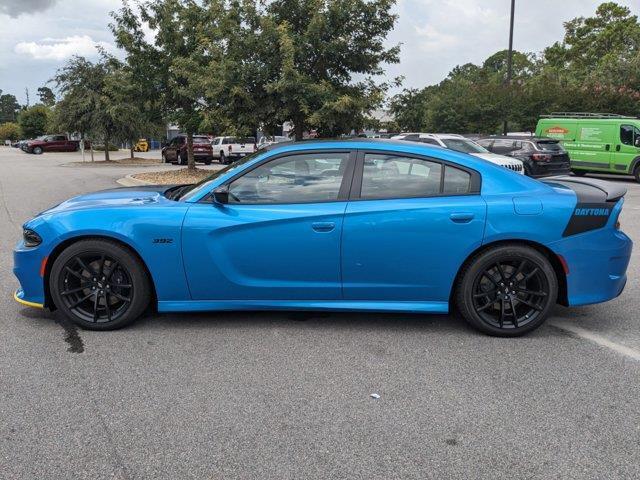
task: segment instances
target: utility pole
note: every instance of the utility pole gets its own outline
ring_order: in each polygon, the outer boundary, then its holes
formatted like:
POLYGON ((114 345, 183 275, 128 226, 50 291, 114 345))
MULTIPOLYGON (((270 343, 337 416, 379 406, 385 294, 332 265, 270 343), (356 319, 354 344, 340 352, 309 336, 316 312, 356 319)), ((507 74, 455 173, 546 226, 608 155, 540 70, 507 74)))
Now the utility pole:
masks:
MULTIPOLYGON (((510 24, 509 35, 509 41, 507 61, 507 73, 506 82, 507 90, 508 92, 511 85, 512 73, 513 40, 514 20, 515 0, 511 0, 510 24)), ((503 134, 507 136, 507 119, 505 118, 503 122, 503 134)))

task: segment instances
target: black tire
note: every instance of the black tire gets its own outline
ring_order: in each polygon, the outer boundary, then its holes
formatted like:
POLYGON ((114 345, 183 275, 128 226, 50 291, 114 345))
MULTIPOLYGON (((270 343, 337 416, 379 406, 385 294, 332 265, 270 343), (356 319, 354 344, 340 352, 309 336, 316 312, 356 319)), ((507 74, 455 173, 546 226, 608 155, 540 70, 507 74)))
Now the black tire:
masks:
POLYGON ((580 170, 572 169, 571 171, 573 175, 580 177, 581 177, 587 174, 588 172, 584 170, 580 170))
POLYGON ((505 245, 488 249, 473 257, 463 268, 460 274, 455 296, 456 304, 466 321, 475 328, 490 335, 505 337, 520 336, 537 328, 545 321, 556 302, 558 289, 558 282, 554 269, 546 256, 531 247, 519 245, 505 245))
POLYGON ((83 328, 93 330, 111 330, 121 328, 135 321, 148 307, 151 297, 151 285, 145 269, 141 262, 129 249, 113 240, 80 240, 66 248, 53 263, 49 279, 49 286, 53 301, 59 312, 72 322, 83 328))
POLYGON ((43 153, 43 149, 40 147, 34 147, 32 151, 33 154, 39 155, 43 153))
POLYGON ((161 153, 162 163, 170 163, 167 158, 165 152, 163 152, 161 153))
POLYGON ((219 162, 222 164, 227 164, 227 157, 223 150, 220 153, 219 162))
POLYGON ((179 154, 178 157, 178 165, 185 165, 189 162, 188 161, 186 154, 179 154))
POLYGON ((635 178, 636 182, 640 183, 640 163, 635 169, 633 174, 635 178))
POLYGON ((207 157, 204 161, 204 164, 207 165, 211 165, 212 161, 212 158, 211 157, 207 157))

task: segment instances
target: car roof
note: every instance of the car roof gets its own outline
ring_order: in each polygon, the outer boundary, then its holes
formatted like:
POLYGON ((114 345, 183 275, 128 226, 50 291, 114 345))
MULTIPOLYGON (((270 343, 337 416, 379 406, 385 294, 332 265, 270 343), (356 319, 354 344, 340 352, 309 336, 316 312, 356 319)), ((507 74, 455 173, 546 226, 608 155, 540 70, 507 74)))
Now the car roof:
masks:
MULTIPOLYGON (((312 146, 317 144, 320 147, 327 147, 327 146, 339 148, 343 144, 350 144, 354 143, 361 144, 384 145, 389 146, 393 145, 406 146, 408 142, 405 140, 396 140, 380 138, 373 138, 353 137, 355 138, 341 139, 306 139, 299 141, 291 141, 275 143, 264 148, 263 151, 270 151, 296 145, 312 146)), ((410 142, 415 144, 424 145, 418 142, 410 142)), ((434 145, 428 147, 441 148, 434 145)))
POLYGON ((484 136, 480 138, 480 140, 495 139, 517 140, 524 141, 558 141, 558 139, 548 137, 544 137, 523 135, 493 135, 489 136, 484 136))
POLYGON ((404 135, 402 136, 414 135, 418 135, 422 137, 430 138, 443 139, 464 139, 465 137, 459 134, 445 133, 436 133, 414 132, 409 132, 403 133, 397 136, 404 135))

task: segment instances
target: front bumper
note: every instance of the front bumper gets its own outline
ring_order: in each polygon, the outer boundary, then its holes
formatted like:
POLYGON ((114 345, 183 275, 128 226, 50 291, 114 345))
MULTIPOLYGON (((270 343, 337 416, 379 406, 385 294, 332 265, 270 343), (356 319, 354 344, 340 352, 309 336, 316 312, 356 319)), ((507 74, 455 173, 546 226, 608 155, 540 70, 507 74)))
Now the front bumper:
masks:
POLYGON ((39 307, 43 307, 45 303, 44 281, 41 275, 47 257, 43 255, 42 249, 39 247, 33 248, 25 247, 21 240, 14 250, 14 265, 13 272, 20 284, 20 288, 14 293, 14 299, 25 305, 39 307))

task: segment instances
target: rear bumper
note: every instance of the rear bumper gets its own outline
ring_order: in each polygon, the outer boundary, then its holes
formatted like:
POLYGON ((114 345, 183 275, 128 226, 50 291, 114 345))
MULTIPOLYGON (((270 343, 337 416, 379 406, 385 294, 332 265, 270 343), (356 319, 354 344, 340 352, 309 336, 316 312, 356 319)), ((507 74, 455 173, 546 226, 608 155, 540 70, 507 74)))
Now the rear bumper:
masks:
POLYGON ((604 228, 567 237, 548 246, 556 253, 562 256, 568 265, 569 273, 567 277, 567 299, 570 306, 584 305, 604 302, 615 298, 621 294, 627 282, 626 273, 632 250, 633 244, 630 238, 625 234, 608 226, 604 228))

